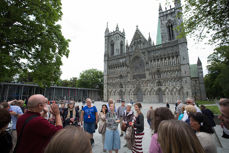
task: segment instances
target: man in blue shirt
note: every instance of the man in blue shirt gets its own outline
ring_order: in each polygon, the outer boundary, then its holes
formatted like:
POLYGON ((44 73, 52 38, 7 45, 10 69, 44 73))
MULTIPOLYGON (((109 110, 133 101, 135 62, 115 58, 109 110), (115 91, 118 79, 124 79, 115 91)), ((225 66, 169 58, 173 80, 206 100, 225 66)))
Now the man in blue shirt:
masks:
POLYGON ((91 144, 93 144, 94 143, 93 134, 95 131, 95 126, 98 122, 98 113, 96 107, 91 105, 92 102, 90 98, 87 98, 86 101, 86 106, 84 106, 82 111, 81 114, 81 125, 84 125, 84 130, 88 132, 91 136, 90 141, 91 139, 91 144), (84 124, 82 124, 83 122, 84 120, 84 124))
MULTIPOLYGON (((11 115, 12 127, 11 126, 12 134, 12 141, 13 145, 12 149, 13 151, 16 144, 17 140, 16 124, 19 116, 23 114, 22 109, 18 106, 14 105, 10 105, 9 110, 7 111, 9 111, 11 115)), ((7 103, 10 104, 11 104, 11 102, 7 103)))

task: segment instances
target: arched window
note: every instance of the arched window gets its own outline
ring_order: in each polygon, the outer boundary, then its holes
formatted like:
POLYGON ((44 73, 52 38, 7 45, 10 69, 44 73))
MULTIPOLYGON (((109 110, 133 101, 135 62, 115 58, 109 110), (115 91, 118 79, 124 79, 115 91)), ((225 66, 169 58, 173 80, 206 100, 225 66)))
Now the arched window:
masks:
POLYGON ((115 55, 114 54, 114 42, 112 40, 110 44, 111 52, 111 56, 115 55))
POLYGON ((123 46, 123 42, 121 40, 120 45, 120 54, 123 54, 123 49, 124 51, 123 46))
POLYGON ((167 24, 168 38, 169 42, 170 41, 174 39, 174 34, 173 25, 170 20, 167 24))

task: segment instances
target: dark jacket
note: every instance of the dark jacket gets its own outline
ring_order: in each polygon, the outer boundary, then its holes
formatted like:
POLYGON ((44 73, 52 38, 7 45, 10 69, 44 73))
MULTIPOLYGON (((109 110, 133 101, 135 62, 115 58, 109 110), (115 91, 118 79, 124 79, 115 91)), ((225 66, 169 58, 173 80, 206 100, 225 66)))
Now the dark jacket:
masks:
POLYGON ((144 130, 144 117, 142 113, 141 112, 138 116, 137 118, 136 116, 136 120, 134 124, 134 127, 137 128, 136 131, 138 133, 142 133, 144 130))
POLYGON ((2 132, 0 134, 0 149, 1 153, 9 153, 12 147, 12 139, 10 134, 6 131, 2 132))
POLYGON ((76 112, 75 115, 76 116, 73 116, 73 112, 71 110, 70 112, 70 118, 66 118, 68 117, 67 116, 68 114, 68 109, 65 110, 64 117, 65 121, 64 124, 65 122, 64 126, 71 125, 73 125, 78 126, 79 116, 79 112, 77 108, 74 108, 76 112), (73 124, 70 120, 71 117, 72 118, 74 118, 74 122, 73 124))

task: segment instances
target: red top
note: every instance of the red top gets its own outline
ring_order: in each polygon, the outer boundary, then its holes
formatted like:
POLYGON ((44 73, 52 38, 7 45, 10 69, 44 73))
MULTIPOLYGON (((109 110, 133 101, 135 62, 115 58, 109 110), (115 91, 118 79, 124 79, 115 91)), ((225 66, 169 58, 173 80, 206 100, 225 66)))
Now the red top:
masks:
POLYGON ((25 121, 28 117, 35 114, 39 115, 39 117, 36 117, 29 121, 25 127, 24 128, 23 134, 22 134, 20 142, 18 145, 16 153, 43 153, 46 146, 49 142, 51 138, 58 130, 62 129, 62 126, 55 126, 49 123, 45 118, 41 117, 39 113, 37 113, 28 111, 18 118, 17 125, 16 124, 17 135, 19 136, 25 121))

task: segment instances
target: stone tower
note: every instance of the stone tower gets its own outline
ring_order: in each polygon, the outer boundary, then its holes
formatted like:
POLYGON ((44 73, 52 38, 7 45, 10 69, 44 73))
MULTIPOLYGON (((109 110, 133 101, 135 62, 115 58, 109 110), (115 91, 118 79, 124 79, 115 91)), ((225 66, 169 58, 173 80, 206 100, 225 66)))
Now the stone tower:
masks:
POLYGON ((179 33, 176 27, 180 26, 183 21, 182 14, 182 9, 180 0, 175 0, 174 3, 175 7, 168 9, 168 11, 166 7, 164 12, 160 4, 159 9, 159 21, 158 25, 160 30, 158 30, 157 37, 157 44, 162 44, 167 43, 174 40, 177 40, 178 42, 179 57, 181 69, 181 74, 183 90, 185 97, 190 97, 192 96, 191 83, 190 73, 189 64, 189 58, 186 37, 181 38, 177 39, 179 33), (161 32, 161 37, 160 35, 161 32))
POLYGON ((104 63, 104 99, 105 101, 109 99, 107 91, 108 83, 107 78, 108 80, 108 59, 112 59, 115 56, 121 56, 126 53, 125 40, 125 32, 123 28, 123 32, 120 31, 118 25, 116 26, 116 30, 112 32, 109 32, 108 24, 107 23, 107 27, 105 31, 105 46, 104 63))
POLYGON ((206 92, 204 83, 203 74, 202 63, 200 59, 199 58, 198 56, 197 66, 198 72, 199 83, 200 91, 200 99, 205 100, 206 98, 206 92))

